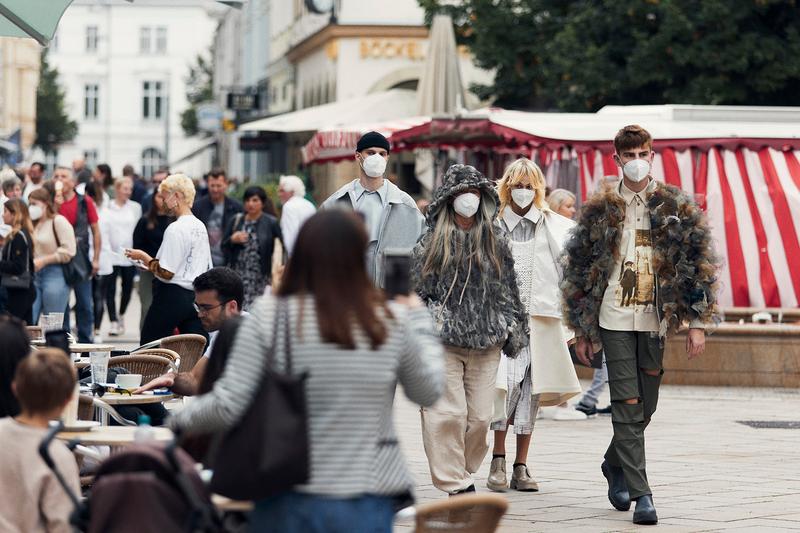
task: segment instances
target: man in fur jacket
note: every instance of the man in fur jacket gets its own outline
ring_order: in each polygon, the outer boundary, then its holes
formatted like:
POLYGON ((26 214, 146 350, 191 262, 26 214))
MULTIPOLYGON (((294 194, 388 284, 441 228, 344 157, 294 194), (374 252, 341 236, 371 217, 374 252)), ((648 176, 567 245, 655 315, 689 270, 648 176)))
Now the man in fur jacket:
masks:
POLYGON ((601 347, 605 352, 612 405, 613 436, 601 468, 609 484, 608 498, 616 509, 627 512, 633 500, 637 501, 632 521, 637 524, 656 524, 657 516, 646 474, 644 432, 656 408, 663 367, 664 338, 685 323, 689 324, 686 347, 689 359, 699 356, 705 348, 705 327, 713 321, 716 293, 716 260, 712 250, 711 235, 703 213, 689 197, 677 188, 652 180, 650 169, 654 153, 650 134, 639 126, 626 126, 614 137, 615 161, 623 169, 623 179, 592 197, 582 208, 580 219, 565 247, 562 291, 565 323, 576 332, 576 354, 585 364, 601 347))
POLYGON ((453 165, 448 170, 427 211, 427 231, 413 251, 412 281, 418 294, 431 311, 445 349, 446 378, 445 393, 434 406, 421 410, 423 441, 434 486, 450 494, 475 491, 472 474, 477 472, 488 450, 487 436, 493 413, 496 377, 501 349, 510 357, 515 357, 528 343, 528 315, 520 299, 512 255, 505 230, 495 224, 499 203, 494 187, 481 173, 471 166, 453 165))

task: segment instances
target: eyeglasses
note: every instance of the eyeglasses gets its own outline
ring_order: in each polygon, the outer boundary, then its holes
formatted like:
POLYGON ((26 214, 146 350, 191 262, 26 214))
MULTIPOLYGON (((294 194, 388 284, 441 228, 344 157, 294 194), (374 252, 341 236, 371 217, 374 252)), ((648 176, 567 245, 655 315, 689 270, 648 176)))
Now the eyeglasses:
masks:
POLYGON ((198 303, 193 303, 193 307, 198 314, 206 314, 212 310, 222 306, 228 302, 223 302, 213 306, 197 304, 198 303))

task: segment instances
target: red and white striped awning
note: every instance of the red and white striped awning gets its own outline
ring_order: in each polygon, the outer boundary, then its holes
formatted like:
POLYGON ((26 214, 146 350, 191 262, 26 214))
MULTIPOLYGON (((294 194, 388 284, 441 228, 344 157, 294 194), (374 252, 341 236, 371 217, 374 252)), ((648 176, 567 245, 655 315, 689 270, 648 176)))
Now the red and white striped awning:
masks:
POLYGON ((338 161, 353 158, 358 139, 365 133, 372 131, 376 131, 389 138, 394 132, 408 129, 430 121, 430 117, 419 116, 414 117, 390 120, 386 122, 358 124, 345 127, 335 127, 318 130, 308 143, 301 149, 304 164, 320 163, 338 161))

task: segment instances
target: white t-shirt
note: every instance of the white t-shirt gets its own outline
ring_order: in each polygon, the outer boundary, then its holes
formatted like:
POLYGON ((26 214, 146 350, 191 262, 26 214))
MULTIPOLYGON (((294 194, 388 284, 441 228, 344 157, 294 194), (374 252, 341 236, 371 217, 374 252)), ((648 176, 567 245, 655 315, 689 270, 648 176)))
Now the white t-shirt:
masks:
POLYGON ((164 234, 164 238, 156 256, 162 268, 174 274, 171 280, 160 280, 168 283, 176 284, 188 290, 193 290, 192 284, 195 278, 212 268, 212 262, 207 232, 204 224, 193 215, 189 214, 180 217, 168 226, 164 234))
POLYGON ((109 249, 116 253, 111 256, 112 265, 117 266, 130 266, 133 264, 123 256, 123 249, 133 247, 133 234, 136 226, 139 220, 142 216, 142 210, 140 204, 129 200, 122 206, 118 205, 114 200, 104 203, 104 212, 103 221, 108 227, 109 249))

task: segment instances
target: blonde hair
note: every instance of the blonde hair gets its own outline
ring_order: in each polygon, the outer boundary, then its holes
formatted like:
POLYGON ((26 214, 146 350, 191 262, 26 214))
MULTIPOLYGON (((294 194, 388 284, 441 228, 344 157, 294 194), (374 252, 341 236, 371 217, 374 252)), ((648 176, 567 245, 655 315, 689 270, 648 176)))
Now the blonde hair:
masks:
POLYGON ((500 214, 512 201, 511 192, 515 185, 519 184, 524 177, 528 177, 535 194, 533 202, 533 205, 540 210, 548 206, 545 200, 546 180, 541 170, 534 162, 527 158, 520 158, 509 164, 497 186, 497 191, 500 201, 500 214))
POLYGON ((576 196, 571 192, 567 190, 563 189, 554 189, 547 198, 547 201, 550 207, 554 212, 558 212, 561 207, 567 200, 571 200, 576 201, 576 196))
POLYGON ((189 206, 193 204, 196 192, 194 184, 190 178, 183 174, 171 174, 159 185, 158 192, 161 193, 179 193, 182 195, 184 203, 189 206))
POLYGON ((115 190, 120 188, 123 184, 128 183, 129 183, 133 186, 133 179, 129 176, 121 176, 123 177, 118 177, 114 179, 114 186, 115 190))

